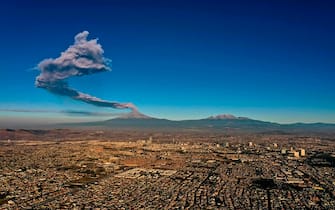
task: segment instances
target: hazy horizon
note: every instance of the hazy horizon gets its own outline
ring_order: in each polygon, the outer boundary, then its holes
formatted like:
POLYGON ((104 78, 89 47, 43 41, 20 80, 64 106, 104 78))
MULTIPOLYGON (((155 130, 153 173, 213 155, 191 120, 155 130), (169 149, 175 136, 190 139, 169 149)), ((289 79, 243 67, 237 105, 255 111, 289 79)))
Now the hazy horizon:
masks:
MULTIPOLYGON (((0 116, 5 116, 0 118, 0 128, 37 128, 41 126, 45 128, 54 128, 57 124, 68 123, 95 122, 103 121, 112 119, 120 117, 127 115, 127 112, 116 112, 112 113, 106 112, 92 112, 80 110, 27 110, 23 109, 13 110, 8 109, 6 110, 0 110, 0 116)), ((206 115, 200 115, 196 118, 188 117, 190 118, 168 118, 153 116, 150 115, 149 117, 160 119, 165 119, 174 121, 193 120, 198 120, 207 118, 213 116, 224 114, 228 114, 232 115, 236 117, 245 117, 254 120, 283 124, 306 123, 328 123, 335 124, 331 121, 327 122, 317 121, 305 121, 301 120, 293 121, 272 121, 269 119, 264 118, 264 119, 249 116, 241 115, 236 115, 232 113, 216 113, 218 114, 206 115)))

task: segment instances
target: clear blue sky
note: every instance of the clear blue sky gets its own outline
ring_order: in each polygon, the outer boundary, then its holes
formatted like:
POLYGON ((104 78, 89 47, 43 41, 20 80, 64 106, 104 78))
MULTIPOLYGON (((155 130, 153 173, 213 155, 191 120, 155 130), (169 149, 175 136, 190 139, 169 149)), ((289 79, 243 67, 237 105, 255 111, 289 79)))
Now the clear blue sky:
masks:
MULTIPOLYGON (((135 103, 143 113, 161 118, 178 119, 195 119, 217 114, 226 113, 258 119, 279 122, 335 122, 335 3, 331 1, 284 0, 272 1, 216 1, 212 0, 194 1, 137 1, 119 0, 73 1, 9 0, 2 2, 0 9, 1 45, 0 58, 0 109, 28 109, 108 111, 115 112, 115 110, 97 107, 55 95, 34 86, 34 81, 39 72, 30 69, 46 58, 57 58, 73 41, 73 37, 78 33, 85 30, 90 31, 90 38, 99 38, 99 42, 105 50, 105 56, 112 59, 112 71, 84 77, 70 79, 71 87, 106 100, 135 103)), ((1 111, 0 118, 21 117, 26 114, 1 111)), ((54 114, 47 116, 43 112, 43 119, 52 118, 54 114)), ((58 119, 63 116, 54 116, 58 119)))

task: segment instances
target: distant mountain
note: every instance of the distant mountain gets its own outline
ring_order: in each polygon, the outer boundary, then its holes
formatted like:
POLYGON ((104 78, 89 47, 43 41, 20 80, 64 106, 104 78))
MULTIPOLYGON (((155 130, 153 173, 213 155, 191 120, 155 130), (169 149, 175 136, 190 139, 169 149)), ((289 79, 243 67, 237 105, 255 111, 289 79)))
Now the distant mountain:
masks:
POLYGON ((140 111, 135 110, 131 112, 123 115, 115 119, 152 119, 152 117, 150 117, 139 112, 140 111))
POLYGON ((140 130, 163 131, 197 131, 220 132, 247 133, 267 133, 272 134, 307 133, 335 133, 335 124, 317 123, 304 123, 282 124, 257 120, 252 119, 245 117, 239 117, 229 114, 223 114, 202 119, 194 120, 187 120, 175 121, 171 120, 154 118, 138 112, 132 112, 119 117, 104 121, 79 123, 63 124, 59 126, 64 127, 97 127, 115 129, 140 130))
POLYGON ((248 119, 250 118, 242 117, 237 117, 233 115, 229 114, 219 114, 221 115, 211 116, 206 119, 214 119, 219 120, 234 119, 248 119))

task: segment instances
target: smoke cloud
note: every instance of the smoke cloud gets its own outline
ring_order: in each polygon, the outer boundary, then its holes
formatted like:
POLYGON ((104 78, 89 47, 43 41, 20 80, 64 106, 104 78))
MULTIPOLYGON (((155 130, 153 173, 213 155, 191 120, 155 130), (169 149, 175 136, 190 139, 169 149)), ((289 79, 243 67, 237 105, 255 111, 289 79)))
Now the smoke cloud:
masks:
POLYGON ((38 64, 38 68, 40 71, 40 75, 36 77, 35 83, 36 87, 45 89, 52 93, 63 96, 67 96, 73 99, 97 106, 104 107, 109 107, 119 109, 124 109, 128 108, 133 111, 137 111, 137 108, 131 103, 123 103, 107 101, 101 99, 78 91, 69 87, 69 85, 66 79, 74 76, 81 76, 110 71, 109 60, 103 56, 104 52, 101 45, 97 41, 97 39, 86 40, 89 33, 88 31, 83 31, 75 36, 75 42, 66 51, 62 52, 59 57, 54 59, 50 58, 42 61, 38 64))
POLYGON ((102 116, 107 117, 105 116, 115 117, 119 117, 124 115, 124 113, 119 113, 101 112, 93 112, 87 111, 69 110, 50 110, 32 109, 0 109, 0 112, 8 112, 27 113, 54 113, 63 114, 71 116, 78 116, 89 117, 102 116))

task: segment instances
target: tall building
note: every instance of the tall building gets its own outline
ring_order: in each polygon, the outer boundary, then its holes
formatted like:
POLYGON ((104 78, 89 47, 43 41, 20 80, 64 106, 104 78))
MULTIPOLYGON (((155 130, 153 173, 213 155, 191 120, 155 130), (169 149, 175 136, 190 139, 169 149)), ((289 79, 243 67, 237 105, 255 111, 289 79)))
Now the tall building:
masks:
POLYGON ((300 156, 305 156, 306 154, 306 153, 305 149, 300 149, 300 156))
POLYGON ((151 144, 152 142, 152 137, 151 135, 147 141, 147 143, 151 144))

